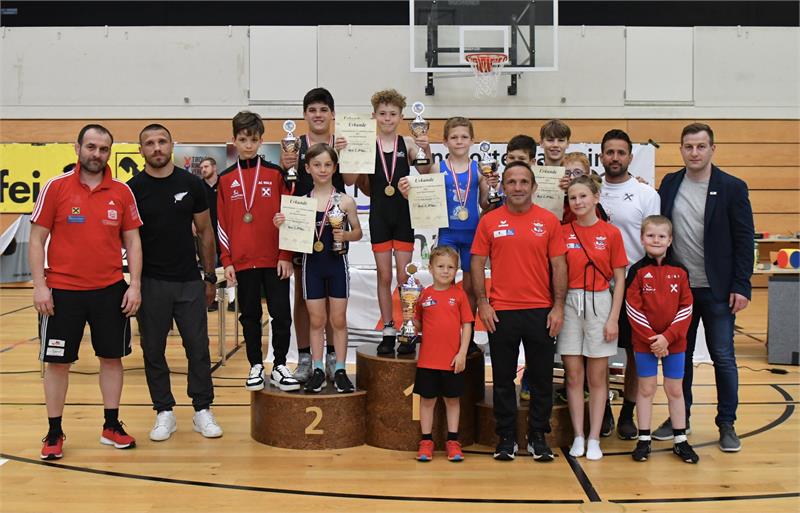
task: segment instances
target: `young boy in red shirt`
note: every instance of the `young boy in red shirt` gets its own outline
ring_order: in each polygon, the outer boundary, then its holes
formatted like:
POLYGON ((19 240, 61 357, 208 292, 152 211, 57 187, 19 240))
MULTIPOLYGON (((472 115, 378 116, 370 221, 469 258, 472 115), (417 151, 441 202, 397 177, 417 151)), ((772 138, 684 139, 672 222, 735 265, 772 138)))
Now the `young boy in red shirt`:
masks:
POLYGON ((651 451, 651 432, 652 402, 657 386, 658 359, 661 360, 674 440, 673 452, 686 463, 696 464, 700 459, 686 440, 686 418, 682 384, 687 343, 686 338, 692 316, 693 300, 686 268, 671 258, 668 250, 672 242, 672 225, 669 219, 660 215, 650 215, 641 223, 641 240, 646 252, 646 256, 632 266, 628 273, 626 295, 626 308, 632 331, 632 342, 635 353, 638 377, 638 388, 636 406, 639 430, 638 443, 632 454, 633 461, 646 461, 651 451))
MULTIPOLYGON (((462 373, 465 368, 468 344, 471 338, 471 324, 474 318, 469 302, 463 290, 455 287, 454 282, 459 265, 459 256, 456 250, 448 246, 437 246, 430 254, 430 269, 434 284, 423 291, 419 299, 413 321, 415 325, 423 334, 423 341, 420 346, 414 389, 414 393, 420 395, 420 421, 422 434, 417 457, 418 461, 430 461, 433 456, 434 445, 432 437, 432 427, 435 405, 438 397, 442 396, 445 402, 448 431, 446 446, 448 460, 458 462, 464 459, 458 437, 458 429, 460 410, 460 397, 464 391, 464 378, 462 373)), ((412 319, 411 312, 404 312, 404 320, 412 319)))

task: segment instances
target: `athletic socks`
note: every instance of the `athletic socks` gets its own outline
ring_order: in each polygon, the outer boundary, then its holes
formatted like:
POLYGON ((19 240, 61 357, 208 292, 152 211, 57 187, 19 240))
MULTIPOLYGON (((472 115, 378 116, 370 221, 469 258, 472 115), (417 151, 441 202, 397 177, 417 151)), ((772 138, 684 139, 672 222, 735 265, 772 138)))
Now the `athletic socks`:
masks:
POLYGON ((635 405, 635 401, 631 401, 624 398, 622 407, 619 415, 619 419, 632 419, 635 405))
POLYGON ((423 433, 422 436, 422 440, 432 440, 432 433, 428 433, 428 434, 423 433))
POLYGON ((344 370, 346 370, 346 363, 344 362, 337 362, 335 366, 335 371, 344 370))
POLYGON ((685 427, 684 429, 672 429, 674 437, 673 440, 676 445, 680 443, 688 441, 687 440, 686 431, 685 427))
POLYGON ((326 345, 326 350, 327 354, 335 354, 335 347, 332 345, 326 345))
POLYGON ((447 441, 457 441, 458 439, 458 432, 449 432, 448 430, 447 437, 447 441))
POLYGON ((323 360, 314 360, 313 363, 313 367, 314 369, 318 369, 324 371, 325 369, 323 360))
POLYGON ((118 415, 119 411, 118 407, 113 409, 104 409, 104 417, 105 421, 103 427, 106 428, 115 427, 119 425, 118 415))
POLYGON ((59 435, 63 433, 62 426, 62 416, 56 417, 48 417, 49 429, 48 434, 59 435))
POLYGON ((304 348, 300 348, 298 349, 298 353, 303 354, 309 354, 311 353, 311 349, 310 347, 306 347, 304 348))
POLYGON ((639 432, 638 440, 643 441, 647 441, 647 442, 651 441, 651 430, 639 429, 638 434, 639 432))

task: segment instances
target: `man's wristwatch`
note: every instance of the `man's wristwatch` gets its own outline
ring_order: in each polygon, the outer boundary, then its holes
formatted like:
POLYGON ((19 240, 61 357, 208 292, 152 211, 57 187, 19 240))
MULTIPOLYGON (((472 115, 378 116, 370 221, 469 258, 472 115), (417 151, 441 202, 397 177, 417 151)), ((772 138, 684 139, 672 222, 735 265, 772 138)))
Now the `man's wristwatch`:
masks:
POLYGON ((204 281, 205 281, 213 285, 216 285, 217 281, 217 277, 215 273, 204 273, 204 281))

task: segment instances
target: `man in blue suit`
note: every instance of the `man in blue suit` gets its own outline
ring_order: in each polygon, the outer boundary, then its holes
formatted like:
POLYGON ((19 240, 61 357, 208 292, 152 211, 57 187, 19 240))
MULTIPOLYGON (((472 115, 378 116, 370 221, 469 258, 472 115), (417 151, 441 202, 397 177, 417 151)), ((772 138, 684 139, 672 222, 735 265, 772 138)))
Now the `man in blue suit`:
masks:
MULTIPOLYGON (((680 150, 686 168, 665 176, 659 189, 662 214, 671 219, 674 225, 673 244, 675 255, 688 269, 694 302, 692 322, 689 329, 683 385, 686 406, 687 434, 689 430, 689 416, 692 399, 691 389, 693 373, 692 357, 699 321, 703 321, 708 349, 714 365, 718 404, 716 422, 720 432, 719 447, 724 452, 737 452, 742 447, 734 428, 738 403, 738 375, 733 343, 735 314, 748 306, 751 295, 750 278, 752 274, 754 229, 752 211, 746 183, 714 166, 711 161, 715 150, 713 131, 707 124, 693 123, 682 129, 680 150)), ((652 436, 659 440, 672 439, 672 427, 667 420, 652 436)))

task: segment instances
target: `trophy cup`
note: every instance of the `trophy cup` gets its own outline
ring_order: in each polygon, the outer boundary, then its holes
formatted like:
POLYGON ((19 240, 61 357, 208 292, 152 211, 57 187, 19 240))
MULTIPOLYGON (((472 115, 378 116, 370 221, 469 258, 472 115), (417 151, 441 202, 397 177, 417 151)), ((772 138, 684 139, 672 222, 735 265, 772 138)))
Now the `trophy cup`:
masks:
MULTIPOLYGON (((417 116, 414 120, 410 122, 410 129, 414 137, 419 137, 428 133, 430 123, 422 118, 422 114, 425 108, 423 102, 415 102, 411 108, 412 112, 417 116)), ((422 148, 418 148, 416 156, 412 161, 412 165, 417 166, 425 166, 431 163, 422 148)))
MULTIPOLYGON (((479 164, 480 170, 482 175, 487 178, 493 176, 497 169, 497 161, 490 156, 489 152, 491 145, 489 141, 483 141, 479 144, 479 148, 482 153, 482 158, 479 164)), ((487 202, 492 205, 500 202, 502 198, 498 192, 494 187, 490 187, 488 193, 487 202)))
MULTIPOLYGON (((300 139, 296 137, 293 133, 296 127, 294 120, 286 120, 283 125, 283 129, 287 132, 285 137, 281 141, 281 146, 284 151, 290 153, 298 153, 300 149, 300 139)), ((292 183, 297 181, 297 169, 293 166, 287 171, 286 180, 287 182, 292 183)))
MULTIPOLYGON (((328 213, 328 222, 333 229, 339 229, 343 228, 346 215, 339 207, 340 199, 340 193, 336 192, 333 196, 333 205, 331 209, 328 213)), ((331 250, 336 253, 342 255, 347 253, 347 250, 343 241, 336 241, 334 240, 332 244, 331 250)))
MULTIPOLYGON (((400 299, 402 308, 404 312, 414 312, 418 300, 423 290, 422 286, 416 283, 414 276, 418 269, 417 265, 413 263, 406 264, 405 270, 408 275, 408 281, 400 286, 400 299)), ((404 322, 398 334, 397 338, 400 343, 398 349, 398 353, 407 354, 414 351, 414 344, 417 333, 412 319, 404 322)))

